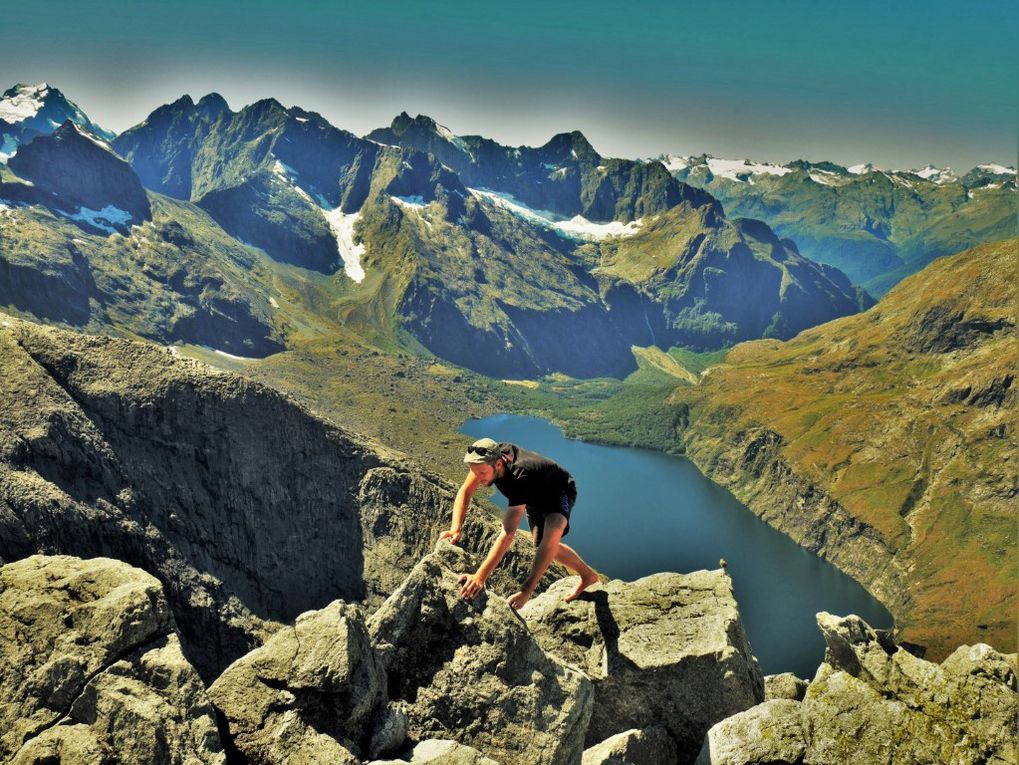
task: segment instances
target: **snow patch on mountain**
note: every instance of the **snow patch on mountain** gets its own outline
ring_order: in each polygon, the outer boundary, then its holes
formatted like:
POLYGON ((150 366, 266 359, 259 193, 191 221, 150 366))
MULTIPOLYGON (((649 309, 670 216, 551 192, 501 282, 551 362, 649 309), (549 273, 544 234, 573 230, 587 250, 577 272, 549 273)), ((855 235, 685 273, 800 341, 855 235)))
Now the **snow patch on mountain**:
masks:
POLYGON ((835 186, 840 185, 838 174, 813 168, 808 172, 809 178, 816 183, 827 186, 835 186))
POLYGON ((793 171, 792 169, 779 165, 767 163, 756 163, 749 160, 729 160, 709 157, 707 163, 711 173, 717 177, 723 177, 737 181, 745 181, 752 175, 771 175, 782 176, 793 171))
POLYGON ((951 167, 938 168, 929 163, 927 166, 919 170, 910 171, 915 175, 938 184, 953 182, 959 179, 951 167))
POLYGON ((569 219, 546 210, 536 210, 527 206, 509 194, 488 189, 467 188, 469 192, 476 197, 503 209, 535 225, 552 230, 564 237, 585 241, 599 241, 611 236, 626 237, 637 233, 644 219, 624 223, 615 220, 607 223, 595 223, 579 215, 569 219))
POLYGON ((106 205, 103 209, 97 210, 85 207, 79 208, 78 212, 73 214, 65 214, 69 219, 86 223, 109 234, 119 233, 114 226, 126 226, 133 217, 130 213, 112 205, 106 205))
POLYGON ((426 205, 426 204, 422 196, 418 195, 402 196, 396 196, 394 195, 390 197, 399 205, 406 208, 418 210, 423 209, 426 205))
POLYGON ((848 172, 852 174, 859 175, 865 174, 877 171, 877 168, 871 163, 863 163, 854 165, 847 168, 848 172))
POLYGON ((998 175, 1016 175, 1016 169, 1013 167, 1008 167, 994 163, 987 164, 982 164, 977 166, 977 169, 998 175))
POLYGON ((0 136, 0 163, 6 164, 7 160, 17 152, 19 145, 15 138, 9 134, 5 133, 0 136))
POLYGON ((686 169, 690 167, 694 164, 694 158, 689 156, 670 155, 670 154, 661 159, 653 161, 660 161, 670 173, 678 172, 686 169))
POLYGON ((345 213, 338 207, 333 209, 323 209, 322 212, 336 240, 346 275, 359 284, 365 277, 365 272, 361 263, 361 256, 366 252, 364 243, 354 244, 354 227, 360 215, 360 211, 353 213, 345 213))

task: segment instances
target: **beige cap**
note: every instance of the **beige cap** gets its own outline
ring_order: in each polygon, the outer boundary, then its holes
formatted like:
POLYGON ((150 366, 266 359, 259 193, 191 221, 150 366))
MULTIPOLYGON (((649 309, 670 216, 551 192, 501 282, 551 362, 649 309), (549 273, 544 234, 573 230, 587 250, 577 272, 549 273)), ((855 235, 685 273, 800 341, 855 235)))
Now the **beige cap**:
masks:
POLYGON ((473 443, 468 449, 463 459, 464 464, 493 464, 503 455, 498 442, 490 438, 481 438, 473 443))

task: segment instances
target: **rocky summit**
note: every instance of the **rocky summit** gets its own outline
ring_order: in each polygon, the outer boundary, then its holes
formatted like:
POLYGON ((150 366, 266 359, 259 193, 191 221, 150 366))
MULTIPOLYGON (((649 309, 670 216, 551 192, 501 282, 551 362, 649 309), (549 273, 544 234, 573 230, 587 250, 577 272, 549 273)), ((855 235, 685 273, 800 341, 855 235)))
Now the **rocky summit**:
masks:
MULTIPOLYGON (((535 632, 498 594, 486 590, 470 601, 460 597, 459 573, 476 567, 476 558, 441 540, 369 618, 362 605, 337 600, 302 614, 227 667, 207 690, 179 644, 176 624, 158 579, 114 559, 34 555, 0 568, 0 684, 6 701, 0 708, 0 757, 10 763, 121 763, 125 765, 286 764, 432 763, 446 765, 639 765, 690 762, 694 753, 676 750, 677 729, 690 736, 695 725, 709 726, 761 699, 761 687, 737 611, 724 575, 712 571, 598 585, 574 603, 556 605, 563 588, 551 588, 534 613, 574 611, 577 625, 595 608, 617 616, 633 663, 625 672, 630 706, 649 710, 644 728, 623 730, 603 740, 591 714, 622 703, 596 672, 566 663, 544 648, 552 634, 535 632), (642 599, 656 601, 658 618, 642 626, 627 617, 642 599), (670 718, 688 704, 701 707, 678 721, 670 718), (696 653, 701 654, 684 664, 677 655, 696 653), (674 697, 673 705, 659 701, 664 692, 674 697), (685 637, 670 642, 678 629, 685 637)), ((575 641, 577 628, 563 636, 575 641)))
POLYGON ((640 765, 703 762, 1008 762, 1013 753, 1009 727, 1016 713, 1015 659, 983 645, 961 647, 939 665, 916 657, 855 617, 819 617, 828 647, 826 659, 807 688, 794 677, 761 678, 725 570, 656 574, 635 582, 600 582, 571 604, 561 598, 575 583, 556 568, 519 614, 503 601, 525 572, 532 554, 518 543, 484 592, 469 602, 459 595, 459 575, 475 568, 499 526, 484 512, 471 513, 464 539, 470 550, 434 540, 448 521, 454 487, 394 452, 321 419, 276 391, 151 345, 78 334, 5 318, 0 329, 0 391, 7 413, 0 431, 0 721, 0 761, 15 763, 225 763, 444 763, 448 765, 640 765))

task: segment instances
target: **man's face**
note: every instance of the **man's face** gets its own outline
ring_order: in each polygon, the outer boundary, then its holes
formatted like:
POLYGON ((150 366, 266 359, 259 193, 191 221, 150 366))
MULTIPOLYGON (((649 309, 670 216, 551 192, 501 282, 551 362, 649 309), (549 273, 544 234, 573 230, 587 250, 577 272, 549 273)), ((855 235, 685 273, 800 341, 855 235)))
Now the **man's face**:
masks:
POLYGON ((485 486, 491 486, 495 480, 501 477, 503 473, 503 465, 502 460, 498 460, 494 465, 482 464, 474 464, 470 465, 470 469, 478 478, 481 484, 485 486))

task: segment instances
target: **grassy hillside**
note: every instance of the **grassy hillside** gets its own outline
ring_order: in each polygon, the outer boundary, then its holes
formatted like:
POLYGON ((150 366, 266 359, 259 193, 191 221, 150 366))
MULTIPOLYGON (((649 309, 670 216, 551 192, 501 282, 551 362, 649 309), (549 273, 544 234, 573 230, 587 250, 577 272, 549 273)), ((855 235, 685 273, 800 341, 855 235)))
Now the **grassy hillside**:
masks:
POLYGON ((666 403, 688 408, 687 425, 678 435, 690 456, 713 478, 729 485, 757 511, 771 511, 777 484, 800 480, 827 496, 888 550, 896 572, 870 572, 875 582, 883 576, 890 591, 878 594, 892 606, 907 638, 929 646, 937 656, 958 644, 983 640, 1007 651, 1015 650, 1017 570, 1016 563, 1016 518, 1015 379, 1019 350, 1015 336, 1018 239, 978 247, 937 262, 900 284, 870 311, 815 327, 786 342, 761 340, 735 346, 720 364, 706 370, 699 385, 676 387, 666 403), (766 441, 778 445, 773 457, 793 475, 776 478, 773 464, 759 461, 755 452, 766 441), (894 593, 892 582, 901 582, 907 591, 894 593))

